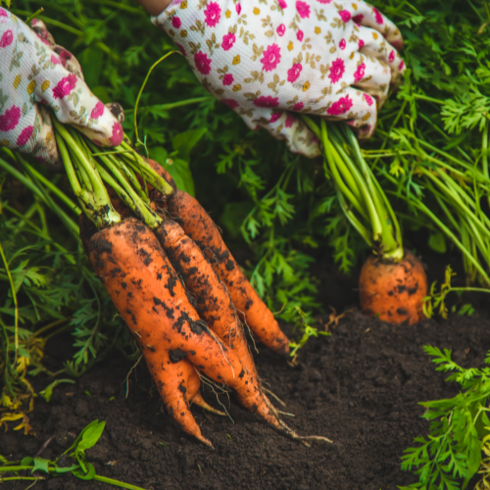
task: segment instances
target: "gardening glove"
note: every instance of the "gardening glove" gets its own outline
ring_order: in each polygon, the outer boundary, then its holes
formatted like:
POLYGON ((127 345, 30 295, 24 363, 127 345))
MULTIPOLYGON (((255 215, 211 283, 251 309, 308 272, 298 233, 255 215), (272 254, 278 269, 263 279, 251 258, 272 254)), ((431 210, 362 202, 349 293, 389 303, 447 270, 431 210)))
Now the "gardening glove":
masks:
POLYGON ((35 158, 55 169, 61 167, 48 107, 52 109, 59 121, 72 124, 98 145, 113 146, 120 144, 123 134, 121 125, 99 99, 93 95, 83 80, 83 75, 79 64, 75 57, 62 47, 55 45, 54 39, 41 21, 32 20, 32 29, 15 16, 4 9, 0 7, 0 144, 27 153, 32 153, 35 158))
POLYGON ((174 0, 161 14, 152 18, 153 23, 165 30, 175 42, 205 88, 240 115, 251 129, 265 128, 276 138, 285 139, 291 151, 311 157, 319 155, 318 143, 302 121, 295 113, 320 115, 330 120, 344 120, 356 129, 361 140, 370 137, 376 125, 377 111, 386 100, 390 84, 397 85, 401 83, 404 64, 397 52, 403 45, 401 34, 394 24, 371 6, 361 0, 307 0, 245 0, 174 0))

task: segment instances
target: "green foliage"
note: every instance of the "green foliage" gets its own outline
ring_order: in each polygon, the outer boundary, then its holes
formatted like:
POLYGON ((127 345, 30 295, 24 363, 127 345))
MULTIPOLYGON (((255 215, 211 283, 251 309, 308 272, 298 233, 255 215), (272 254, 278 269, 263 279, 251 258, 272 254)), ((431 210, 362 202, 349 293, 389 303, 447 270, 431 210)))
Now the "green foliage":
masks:
MULTIPOLYGON (((448 309, 446 305, 446 298, 449 293, 455 292, 459 295, 465 292, 471 292, 490 293, 490 290, 485 288, 465 287, 452 287, 451 283, 452 277, 457 274, 452 271, 451 266, 447 265, 445 272, 445 279, 440 288, 439 292, 436 292, 437 281, 434 281, 431 286, 429 295, 423 299, 423 308, 424 314, 427 318, 431 318, 434 314, 434 310, 438 308, 438 312, 441 317, 446 319, 448 315, 448 309)), ((472 315, 475 311, 471 304, 464 304, 458 309, 455 304, 452 309, 453 314, 456 310, 459 315, 472 315)))
POLYGON ((45 477, 37 475, 30 477, 20 476, 18 472, 24 472, 28 471, 32 475, 36 470, 53 477, 58 477, 68 473, 82 480, 93 480, 103 482, 113 486, 125 488, 129 490, 145 490, 140 487, 102 476, 96 474, 94 466, 88 461, 85 451, 96 445, 102 435, 106 423, 95 420, 86 426, 79 435, 71 446, 61 455, 53 461, 39 457, 33 457, 26 456, 19 462, 10 462, 0 455, 0 483, 7 481, 22 480, 43 480, 45 477), (69 453, 68 457, 73 460, 71 464, 67 466, 58 464, 62 458, 69 453), (6 473, 13 473, 17 476, 2 476, 6 473))
MULTIPOLYGON (((397 487, 403 490, 414 488, 429 490, 457 490, 466 488, 470 480, 478 471, 480 467, 484 442, 488 440, 490 422, 487 413, 490 409, 487 407, 490 396, 490 367, 465 369, 451 359, 451 350, 428 346, 424 346, 425 352, 432 357, 438 371, 452 372, 446 381, 459 383, 462 391, 453 398, 419 403, 427 409, 422 417, 430 422, 429 437, 418 437, 413 441, 419 444, 415 447, 408 448, 402 458, 402 469, 410 471, 419 476, 419 481, 407 487, 397 487)), ((490 364, 490 351, 485 360, 486 365, 490 364)))
MULTIPOLYGON (((233 250, 244 251, 241 262, 255 287, 278 317, 298 325, 296 345, 317 334, 312 318, 320 306, 315 301, 318 283, 310 276, 315 257, 331 254, 344 272, 350 271, 368 249, 346 218, 333 187, 323 171, 322 162, 290 154, 283 142, 272 139, 265 131, 250 131, 237 114, 211 97, 194 76, 182 56, 173 55, 154 67, 138 105, 138 135, 151 156, 167 169, 180 187, 195 195, 223 230, 224 238, 233 250)), ((373 139, 364 145, 363 155, 394 208, 404 232, 405 246, 411 247, 411 230, 428 229, 429 247, 440 252, 457 247, 462 253, 469 278, 487 284, 490 236, 476 224, 484 221, 479 203, 490 187, 484 134, 489 128, 486 112, 490 95, 489 17, 485 4, 471 5, 462 0, 380 0, 373 3, 400 27, 406 43, 402 54, 409 67, 403 87, 383 107, 373 139)), ((3 207, 0 213, 0 233, 19 298, 17 309, 4 272, 0 271, 0 313, 3 324, 2 356, 11 360, 0 370, 8 386, 26 387, 14 374, 13 363, 21 350, 34 363, 29 337, 54 320, 67 321, 58 328, 70 328, 76 350, 73 359, 65 364, 66 375, 79 375, 114 344, 134 354, 134 347, 77 242, 76 209, 33 173, 34 169, 70 196, 66 180, 42 170, 34 161, 26 166, 10 155, 3 156, 10 167, 0 165, 3 207), (31 192, 21 194, 22 185, 31 192)), ((125 130, 134 141, 134 111, 138 94, 151 65, 175 47, 164 33, 152 25, 148 15, 132 1, 32 0, 15 0, 11 8, 22 17, 44 6, 43 18, 59 43, 72 51, 79 59, 90 87, 103 102, 118 101, 126 110, 125 130)), ((41 367, 42 355, 35 358, 37 372, 41 367)))

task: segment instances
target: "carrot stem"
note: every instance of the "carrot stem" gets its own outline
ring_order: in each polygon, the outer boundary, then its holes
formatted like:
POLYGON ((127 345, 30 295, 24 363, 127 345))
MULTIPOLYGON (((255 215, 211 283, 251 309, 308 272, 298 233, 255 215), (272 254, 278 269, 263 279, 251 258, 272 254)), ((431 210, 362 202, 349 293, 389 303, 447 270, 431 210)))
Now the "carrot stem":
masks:
POLYGON ((324 147, 325 159, 324 168, 327 176, 327 165, 336 184, 340 203, 346 217, 351 224, 370 246, 375 246, 378 252, 385 260, 398 262, 403 259, 404 254, 402 242, 400 226, 389 201, 363 157, 358 142, 352 131, 347 128, 341 131, 333 124, 328 132, 326 122, 322 119, 319 127, 307 116, 302 119, 308 127, 318 136, 324 147), (346 202, 350 202, 359 214, 370 223, 370 229, 366 228, 349 208, 346 202), (345 143, 352 152, 352 157, 348 154, 345 143))
POLYGON ((149 166, 145 159, 140 155, 127 143, 123 141, 120 148, 130 150, 131 153, 121 155, 122 160, 127 164, 144 179, 161 193, 165 195, 171 195, 174 191, 171 185, 149 166))
POLYGON ((106 189, 100 176, 95 169, 95 164, 87 156, 76 133, 72 135, 56 118, 52 118, 56 134, 56 138, 60 155, 63 161, 70 182, 73 190, 87 215, 96 225, 99 228, 113 225, 121 221, 121 216, 117 213, 113 207, 106 189), (73 162, 70 156, 70 150, 79 165, 78 174, 82 179, 82 186, 78 179, 76 170, 73 162), (94 190, 88 190, 89 185, 94 190))
POLYGON ((140 99, 142 94, 150 75, 155 67, 161 62, 174 53, 181 54, 180 51, 172 51, 167 53, 154 63, 150 68, 141 87, 136 100, 134 111, 134 124, 136 139, 139 143, 143 144, 139 138, 138 128, 137 123, 137 112, 140 99))

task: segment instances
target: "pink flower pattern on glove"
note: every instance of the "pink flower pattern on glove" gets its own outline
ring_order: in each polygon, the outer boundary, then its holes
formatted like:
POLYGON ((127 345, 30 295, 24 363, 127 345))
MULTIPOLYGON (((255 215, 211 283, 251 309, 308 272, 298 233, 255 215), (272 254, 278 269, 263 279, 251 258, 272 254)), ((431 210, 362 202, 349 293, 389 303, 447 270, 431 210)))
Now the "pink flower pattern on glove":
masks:
POLYGON ((8 46, 12 43, 13 39, 13 34, 11 30, 7 30, 9 31, 4 32, 0 40, 0 48, 4 48, 8 46))
POLYGON ((34 129, 33 126, 29 126, 25 128, 24 128, 20 135, 19 136, 16 142, 17 146, 20 147, 24 146, 29 140, 31 137, 34 129))
POLYGON ((355 73, 354 74, 354 81, 357 82, 358 82, 364 77, 366 65, 363 63, 359 65, 355 73))
POLYGON ((94 108, 91 113, 91 118, 93 119, 97 119, 104 113, 105 107, 103 103, 99 101, 94 108))
POLYGON ((338 82, 342 77, 344 73, 345 69, 344 61, 340 58, 338 58, 332 62, 332 67, 331 65, 329 73, 328 77, 330 78, 332 84, 338 82))
POLYGON ((296 3, 296 8, 300 17, 303 19, 305 18, 309 18, 310 14, 310 7, 306 2, 298 0, 296 3))
POLYGON ((349 21, 351 19, 351 15, 349 11, 347 10, 341 10, 343 11, 339 11, 339 15, 344 23, 349 21))
POLYGON ((194 62, 197 70, 202 74, 206 75, 210 73, 211 69, 211 60, 206 54, 201 51, 197 52, 194 57, 194 62))
POLYGON ((277 66, 281 59, 280 50, 279 46, 275 44, 271 44, 273 45, 268 46, 266 50, 264 51, 263 58, 260 60, 263 65, 263 71, 270 71, 274 70, 277 66))
POLYGON ((39 161, 52 166, 56 164, 59 168, 59 156, 52 125, 52 118, 55 117, 64 123, 75 125, 90 138, 98 138, 103 146, 109 146, 113 142, 122 141, 122 128, 113 128, 117 120, 92 93, 81 77, 81 69, 79 63, 69 51, 57 45, 43 22, 37 19, 31 21, 34 30, 5 9, 0 8, 0 95, 0 145, 26 153, 30 153, 39 161), (48 112, 49 107, 54 110, 48 112))
POLYGON ((233 46, 236 40, 236 37, 234 33, 231 32, 223 36, 222 47, 225 51, 226 51, 230 50, 233 46))
POLYGON ((298 79, 302 71, 303 66, 299 63, 295 63, 292 68, 288 70, 288 82, 293 83, 298 79))
POLYGON ((220 19, 221 15, 221 9, 219 5, 215 2, 209 2, 205 10, 205 20, 206 24, 210 27, 215 27, 218 23, 220 19))
POLYGON ((327 108, 327 113, 331 115, 338 115, 346 113, 352 106, 353 105, 353 101, 347 96, 339 99, 338 101, 331 105, 331 106, 328 110, 327 108))
POLYGON ((76 85, 78 80, 77 76, 73 74, 69 74, 69 75, 61 80, 53 90, 53 99, 61 99, 69 95, 76 85))
POLYGON ((250 129, 265 128, 274 136, 286 140, 290 150, 312 156, 319 154, 317 141, 295 113, 322 114, 330 119, 342 119, 358 129, 361 137, 369 137, 376 124, 377 111, 387 97, 390 83, 400 84, 404 65, 395 48, 402 45, 401 35, 395 25, 362 0, 276 0, 239 2, 235 0, 201 0, 191 6, 189 1, 175 0, 159 16, 152 19, 155 24, 164 29, 175 42, 208 92, 214 95, 229 107, 240 114, 250 129), (372 95, 376 97, 378 104, 374 103, 372 95), (376 58, 370 55, 377 52, 376 58))
POLYGON ((253 102, 256 107, 267 108, 279 107, 279 102, 277 97, 267 96, 261 96, 253 101, 253 102))
POLYGON ((14 105, 11 109, 7 109, 4 114, 0 116, 0 131, 6 132, 11 130, 15 128, 19 121, 21 114, 20 108, 14 105))

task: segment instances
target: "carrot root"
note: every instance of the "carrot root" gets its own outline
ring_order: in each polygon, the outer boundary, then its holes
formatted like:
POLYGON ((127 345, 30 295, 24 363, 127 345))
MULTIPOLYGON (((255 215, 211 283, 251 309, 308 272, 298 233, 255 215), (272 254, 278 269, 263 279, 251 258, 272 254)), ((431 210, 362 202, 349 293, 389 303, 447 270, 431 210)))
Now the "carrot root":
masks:
POLYGON ((208 404, 202 397, 200 393, 198 393, 192 398, 191 403, 196 405, 200 407, 209 412, 217 415, 226 417, 228 415, 227 414, 223 412, 216 409, 208 404))
POLYGON ((423 299, 428 293, 428 287, 426 275, 421 263, 411 252, 406 250, 402 261, 394 263, 384 263, 381 258, 370 256, 362 267, 359 281, 360 301, 362 309, 367 315, 376 317, 393 324, 399 324, 407 321, 410 326, 426 318, 423 312, 423 299))
MULTIPOLYGON (((189 302, 184 289, 154 234, 145 225, 130 217, 114 227, 102 229, 90 239, 90 257, 96 271, 119 312, 138 341, 164 402, 169 403, 160 373, 170 366, 164 358, 167 352, 171 362, 177 362, 185 358, 212 379, 235 389, 242 404, 275 427, 280 427, 277 417, 269 408, 257 380, 245 371, 237 355, 215 338, 189 302)), ((185 396, 179 396, 174 389, 170 392, 177 396, 174 402, 179 409, 172 408, 172 416, 181 423, 185 430, 201 440, 201 435, 189 410, 185 396)), ((176 390, 181 392, 188 389, 179 383, 176 390)))
POLYGON ((196 199, 182 191, 177 190, 169 198, 167 204, 170 215, 180 222, 185 232, 201 249, 205 253, 213 268, 227 287, 236 308, 241 318, 247 323, 259 340, 272 350, 286 356, 289 352, 289 342, 273 315, 252 287, 226 246, 215 224, 196 199))

